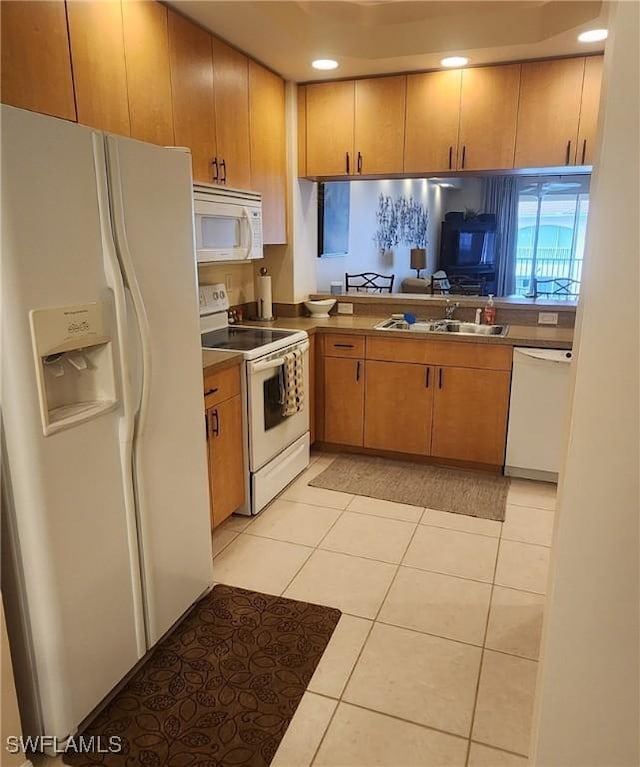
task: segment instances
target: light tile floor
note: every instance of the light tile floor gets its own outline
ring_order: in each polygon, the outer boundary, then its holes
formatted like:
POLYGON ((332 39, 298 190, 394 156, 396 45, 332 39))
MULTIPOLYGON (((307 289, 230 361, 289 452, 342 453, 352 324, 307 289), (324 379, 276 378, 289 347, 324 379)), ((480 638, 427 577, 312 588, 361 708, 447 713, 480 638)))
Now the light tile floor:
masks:
POLYGON ((344 612, 274 760, 273 767, 466 767, 522 766, 526 765, 555 505, 555 486, 513 479, 504 524, 311 487, 307 483, 327 467, 335 456, 315 453, 309 468, 254 520, 233 517, 214 532, 214 580, 339 608, 344 612))

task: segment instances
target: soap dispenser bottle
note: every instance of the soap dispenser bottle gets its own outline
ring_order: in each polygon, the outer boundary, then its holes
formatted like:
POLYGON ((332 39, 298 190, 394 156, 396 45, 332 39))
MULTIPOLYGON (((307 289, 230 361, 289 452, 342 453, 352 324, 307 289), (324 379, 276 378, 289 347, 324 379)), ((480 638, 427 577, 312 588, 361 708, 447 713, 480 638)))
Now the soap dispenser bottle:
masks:
POLYGON ((496 318, 496 310, 493 299, 493 295, 490 294, 486 305, 484 309, 484 323, 487 325, 494 325, 496 318))

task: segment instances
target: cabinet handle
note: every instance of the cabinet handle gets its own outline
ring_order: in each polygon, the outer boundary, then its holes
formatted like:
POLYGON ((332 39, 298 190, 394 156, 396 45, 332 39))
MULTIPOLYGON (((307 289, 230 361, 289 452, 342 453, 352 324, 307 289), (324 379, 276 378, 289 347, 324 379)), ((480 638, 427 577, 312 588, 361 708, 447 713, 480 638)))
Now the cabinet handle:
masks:
POLYGON ((430 385, 430 367, 426 367, 425 382, 425 388, 429 389, 430 385))
POLYGON ((205 391, 205 397, 212 394, 216 393, 218 391, 218 387, 214 387, 205 391))
POLYGON ((221 168, 223 172, 223 175, 220 182, 221 183, 226 185, 227 179, 226 160, 222 158, 221 164, 221 168))
POLYGON ((213 182, 217 183, 219 179, 219 170, 217 157, 214 157, 211 163, 213 171, 213 182))
POLYGON ((463 145, 462 156, 461 168, 464 169, 465 165, 466 153, 466 145, 463 145))
POLYGON ((334 348, 345 348, 350 349, 354 348, 354 344, 340 343, 334 343, 334 348))
POLYGON ((359 382, 360 380, 361 361, 359 360, 358 359, 356 366, 356 381, 359 382))
POLYGON ((209 436, 209 420, 208 415, 209 414, 205 413, 205 428, 206 438, 208 442, 209 436))
POLYGON ((357 171, 360 175, 362 172, 362 167, 363 157, 361 153, 362 152, 358 152, 357 161, 357 171))
POLYGON ((439 373, 438 388, 441 389, 443 388, 443 367, 439 368, 439 373))
POLYGON ((570 162, 570 157, 571 141, 570 139, 567 143, 566 152, 566 156, 565 165, 569 166, 570 162))
POLYGON ((587 141, 588 140, 584 139, 583 144, 581 160, 581 165, 585 165, 586 153, 586 149, 587 141))
POLYGON ((451 145, 449 148, 448 163, 449 170, 450 169, 452 169, 452 154, 453 148, 451 145))
POLYGON ((350 173, 350 159, 348 150, 345 154, 345 156, 346 174, 349 175, 350 173))
POLYGON ((219 416, 216 408, 212 413, 213 424, 212 425, 212 434, 216 437, 220 435, 220 425, 219 416))

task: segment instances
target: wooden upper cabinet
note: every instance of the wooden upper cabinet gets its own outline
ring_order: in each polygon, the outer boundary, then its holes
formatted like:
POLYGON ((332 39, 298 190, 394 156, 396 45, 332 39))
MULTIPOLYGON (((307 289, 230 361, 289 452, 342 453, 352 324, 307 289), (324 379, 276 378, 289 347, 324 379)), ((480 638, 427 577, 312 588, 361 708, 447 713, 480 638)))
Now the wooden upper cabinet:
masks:
POLYGON ((216 135, 214 101, 212 39, 209 33, 173 11, 168 11, 171 82, 175 145, 190 147, 192 155, 193 177, 195 181, 212 182, 214 178, 213 162, 216 154, 216 135))
POLYGON ((69 2, 67 6, 78 122, 103 130, 123 135, 130 135, 130 128, 121 3, 103 0, 69 2))
POLYGON ((515 153, 515 167, 524 168, 572 165, 575 159, 585 58, 571 58, 522 64, 515 153))
POLYGON ((18 107, 70 120, 76 120, 76 115, 65 5, 64 0, 51 0, 47 2, 23 2, 12 0, 0 3, 1 25, 1 97, 3 102, 18 107))
POLYGON ((282 78, 251 60, 249 64, 251 179, 252 188, 262 193, 263 231, 264 242, 268 244, 286 243, 286 221, 285 88, 282 78))
POLYGON ((306 100, 307 86, 299 85, 297 89, 297 167, 298 176, 303 177, 307 175, 307 119, 306 100))
POLYGON ((456 168, 470 170, 513 169, 520 80, 520 64, 464 69, 462 76, 458 160, 456 168))
POLYGON ((214 83, 215 109, 219 171, 219 181, 233 187, 251 188, 249 113, 249 62, 247 57, 217 38, 213 38, 214 83))
POLYGON ((307 141, 307 175, 311 177, 322 176, 344 176, 355 172, 354 143, 355 89, 354 81, 341 81, 306 85, 307 141))
POLYGON ((124 41, 127 76, 131 136, 140 140, 161 145, 174 145, 169 54, 167 7, 151 0, 124 0, 122 6, 124 29, 124 41))
POLYGON ((428 455, 430 451, 434 379, 434 370, 428 366, 392 362, 367 360, 366 367, 364 446, 368 448, 423 455, 428 455))
POLYGON ((409 173, 452 170, 456 168, 460 106, 460 97, 462 74, 460 69, 407 75, 404 171, 409 173))
POLYGON ((436 374, 431 453, 435 457, 453 459, 497 466, 503 465, 504 461, 511 372, 505 371, 452 367, 435 368, 436 374))
POLYGON ((373 174, 396 173, 402 168, 404 143, 406 76, 395 76, 356 80, 355 85, 355 167, 351 171, 361 174, 373 174))
POLYGON ((579 126, 577 150, 575 164, 580 165, 593 165, 597 134, 597 127, 604 56, 586 57, 585 64, 579 126))

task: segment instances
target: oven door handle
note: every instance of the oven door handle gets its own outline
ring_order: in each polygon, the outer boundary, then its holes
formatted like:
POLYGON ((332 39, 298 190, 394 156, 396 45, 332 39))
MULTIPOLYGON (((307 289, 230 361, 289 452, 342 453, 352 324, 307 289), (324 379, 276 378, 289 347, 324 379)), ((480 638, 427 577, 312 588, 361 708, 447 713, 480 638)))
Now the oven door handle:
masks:
MULTIPOLYGON (((249 363, 251 373, 256 373, 277 368, 284 365, 285 359, 284 357, 279 357, 274 359, 249 363)), ((307 341, 301 345, 293 348, 294 350, 298 350, 302 353, 308 352, 309 347, 309 343, 307 341)))

